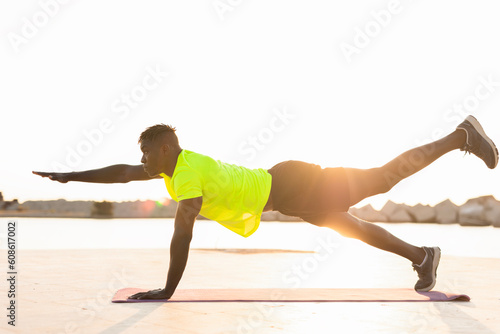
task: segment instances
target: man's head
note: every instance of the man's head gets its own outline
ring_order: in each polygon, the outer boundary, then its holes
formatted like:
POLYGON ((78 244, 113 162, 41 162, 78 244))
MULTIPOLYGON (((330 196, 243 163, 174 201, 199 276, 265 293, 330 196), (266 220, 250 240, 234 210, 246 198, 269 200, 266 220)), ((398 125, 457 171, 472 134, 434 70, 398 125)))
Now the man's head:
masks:
POLYGON ((141 133, 138 142, 143 153, 141 160, 145 170, 151 177, 162 173, 174 172, 173 171, 177 157, 181 150, 175 133, 176 129, 174 127, 163 124, 158 124, 148 128, 141 133))

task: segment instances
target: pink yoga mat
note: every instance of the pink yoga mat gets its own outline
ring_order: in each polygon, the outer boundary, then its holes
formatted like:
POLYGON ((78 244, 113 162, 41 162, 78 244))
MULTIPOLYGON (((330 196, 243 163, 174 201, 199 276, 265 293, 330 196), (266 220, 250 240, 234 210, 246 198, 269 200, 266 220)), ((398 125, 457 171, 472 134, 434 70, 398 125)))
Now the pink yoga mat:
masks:
MULTIPOLYGON (((386 289, 382 288, 362 289, 342 289, 320 288, 305 288, 301 289, 177 289, 169 302, 414 302, 437 301, 470 301, 470 297, 463 294, 455 294, 436 291, 424 292, 417 292, 412 289, 386 289)), ((167 302, 167 299, 155 300, 146 300, 128 299, 128 297, 138 292, 148 291, 147 289, 135 288, 125 288, 117 291, 111 302, 120 303, 157 302, 167 302)))

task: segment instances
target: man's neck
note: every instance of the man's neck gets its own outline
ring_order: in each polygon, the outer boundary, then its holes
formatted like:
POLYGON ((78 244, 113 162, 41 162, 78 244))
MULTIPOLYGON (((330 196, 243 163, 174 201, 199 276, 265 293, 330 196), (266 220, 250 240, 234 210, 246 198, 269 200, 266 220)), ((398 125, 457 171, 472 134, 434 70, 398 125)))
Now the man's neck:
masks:
POLYGON ((175 170, 176 164, 177 166, 178 157, 182 150, 180 147, 173 155, 173 158, 168 160, 170 161, 169 162, 166 167, 166 171, 165 174, 171 178, 172 177, 175 170))

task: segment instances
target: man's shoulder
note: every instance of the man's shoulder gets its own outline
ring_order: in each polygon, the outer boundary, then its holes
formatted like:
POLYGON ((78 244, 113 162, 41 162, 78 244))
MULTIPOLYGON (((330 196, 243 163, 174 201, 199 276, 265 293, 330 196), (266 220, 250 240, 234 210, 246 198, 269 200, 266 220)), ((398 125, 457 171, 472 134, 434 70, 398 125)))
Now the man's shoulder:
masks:
POLYGON ((208 156, 191 151, 183 149, 178 158, 177 164, 172 178, 177 180, 181 179, 185 180, 191 178, 195 176, 201 177, 204 171, 212 165, 214 160, 208 156))
POLYGON ((213 160, 215 160, 210 157, 206 155, 202 154, 192 151, 183 149, 180 154, 179 158, 181 158, 181 162, 193 162, 198 161, 213 160))
POLYGON ((220 161, 218 161, 207 155, 202 154, 195 152, 187 150, 182 150, 182 151, 179 157, 177 166, 178 166, 180 170, 192 169, 195 170, 202 170, 216 168, 220 165, 220 161))

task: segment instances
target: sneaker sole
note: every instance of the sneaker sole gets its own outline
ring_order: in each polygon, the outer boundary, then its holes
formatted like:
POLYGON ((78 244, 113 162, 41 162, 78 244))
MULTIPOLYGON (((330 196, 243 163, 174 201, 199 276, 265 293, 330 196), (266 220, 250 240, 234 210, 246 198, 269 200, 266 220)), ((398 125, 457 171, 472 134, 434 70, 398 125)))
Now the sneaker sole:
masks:
POLYGON ((466 119, 487 142, 496 154, 494 155, 495 159, 495 163, 493 167, 491 169, 495 168, 498 164, 499 156, 498 150, 496 146, 490 138, 486 135, 484 130, 480 124, 474 116, 470 115, 466 118, 466 119))
POLYGON ((437 272, 437 268, 439 264, 441 253, 441 251, 439 247, 432 247, 434 254, 432 268, 432 282, 429 286, 419 289, 415 290, 418 292, 427 292, 431 290, 435 286, 436 282, 437 272))

